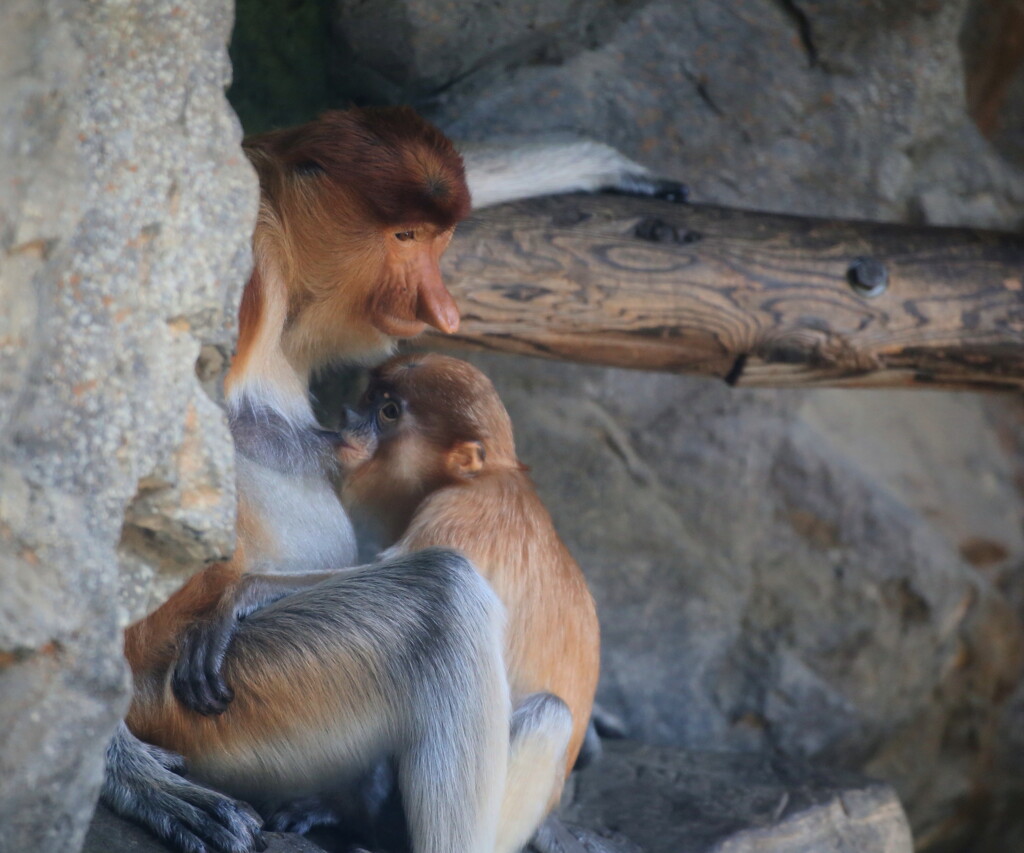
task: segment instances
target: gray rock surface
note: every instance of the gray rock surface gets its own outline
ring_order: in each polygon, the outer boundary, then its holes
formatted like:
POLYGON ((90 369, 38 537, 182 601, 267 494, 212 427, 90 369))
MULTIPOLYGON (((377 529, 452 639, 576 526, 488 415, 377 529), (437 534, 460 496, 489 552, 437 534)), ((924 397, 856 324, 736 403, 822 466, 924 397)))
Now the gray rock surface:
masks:
POLYGON ((466 0, 438 4, 396 0, 381 7, 339 0, 337 19, 344 54, 373 95, 390 100, 417 99, 457 138, 480 139, 499 135, 570 131, 609 141, 656 170, 689 181, 696 199, 789 212, 995 226, 1021 222, 1024 176, 991 151, 965 113, 963 64, 958 40, 968 0, 897 0, 781 3, 774 0, 703 0, 626 3, 530 3, 491 9, 466 0), (375 74, 389 83, 374 89, 375 74))
POLYGON ((344 66, 340 71, 347 76, 357 75, 366 88, 362 96, 420 98, 447 88, 452 82, 478 72, 488 77, 502 69, 534 64, 558 64, 588 48, 598 47, 623 20, 650 0, 521 0, 515 3, 481 3, 470 0, 385 0, 371 4, 356 0, 337 0, 333 10, 344 66))
POLYGON ((42 852, 75 850, 80 845, 98 791, 104 746, 126 701, 127 677, 120 656, 120 629, 154 603, 154 596, 205 560, 233 547, 231 449, 224 418, 200 388, 194 369, 201 345, 229 347, 237 301, 248 265, 248 237, 255 212, 256 183, 238 145, 241 131, 222 94, 229 75, 225 45, 231 26, 231 3, 215 0, 186 3, 150 0, 135 3, 11 0, 0 7, 0 353, 0 757, 0 850, 42 852))
POLYGON ((910 853, 914 849, 907 820, 896 794, 888 785, 848 774, 822 772, 799 764, 746 754, 681 750, 624 742, 606 743, 602 761, 576 776, 561 815, 569 823, 576 823, 607 839, 624 853, 830 853, 910 853))

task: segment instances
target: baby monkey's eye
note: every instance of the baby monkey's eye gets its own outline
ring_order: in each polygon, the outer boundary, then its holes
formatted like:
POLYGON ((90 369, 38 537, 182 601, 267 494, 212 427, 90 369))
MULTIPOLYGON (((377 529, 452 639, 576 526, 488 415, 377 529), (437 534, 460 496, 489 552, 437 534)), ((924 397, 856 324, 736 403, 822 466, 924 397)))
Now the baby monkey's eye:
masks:
POLYGON ((412 230, 406 230, 408 231, 396 232, 394 236, 400 241, 406 241, 414 239, 416 233, 412 230))
POLYGON ((394 400, 389 400, 382 405, 378 411, 378 420, 383 424, 396 422, 399 418, 401 413, 401 407, 394 400))

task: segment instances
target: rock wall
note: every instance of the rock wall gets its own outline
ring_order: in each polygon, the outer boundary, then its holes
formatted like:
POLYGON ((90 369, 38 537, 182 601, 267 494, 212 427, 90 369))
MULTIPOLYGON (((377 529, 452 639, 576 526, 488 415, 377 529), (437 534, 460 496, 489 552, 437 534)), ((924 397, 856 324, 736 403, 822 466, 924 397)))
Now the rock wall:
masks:
POLYGON ((258 196, 255 179, 239 148, 240 128, 223 94, 230 75, 226 48, 233 17, 230 0, 95 2, 9 0, 0 6, 0 381, 0 805, 0 850, 42 852, 78 849, 101 781, 102 751, 128 696, 119 630, 203 561, 229 552, 233 544, 232 450, 224 418, 201 386, 195 369, 202 350, 202 368, 210 373, 231 344, 236 306, 248 266, 248 241, 258 196))

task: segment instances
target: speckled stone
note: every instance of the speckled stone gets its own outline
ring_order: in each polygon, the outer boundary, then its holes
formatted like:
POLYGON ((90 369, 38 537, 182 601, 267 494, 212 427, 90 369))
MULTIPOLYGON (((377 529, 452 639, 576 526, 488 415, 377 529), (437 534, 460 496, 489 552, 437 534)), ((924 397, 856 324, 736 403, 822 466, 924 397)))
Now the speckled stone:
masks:
MULTIPOLYGON (((560 533, 583 567, 595 597, 602 626, 602 675, 597 700, 623 720, 630 736, 648 743, 788 756, 873 775, 894 785, 919 833, 929 838, 954 830, 945 819, 985 777, 978 758, 1000 756, 1000 707, 1019 678, 1024 635, 1012 601, 965 561, 959 546, 974 537, 1003 546, 993 567, 1011 583, 1024 550, 1020 524, 1024 500, 1014 484, 1014 453, 989 418, 985 396, 884 392, 738 390, 709 380, 470 354, 492 379, 512 415, 519 457, 527 464, 560 533)), ((1007 414, 1020 413, 1019 401, 1005 400, 1007 414)))
POLYGON ((3 732, 0 774, 0 850, 73 851, 80 844, 98 791, 104 746, 127 699, 127 677, 119 652, 121 627, 152 605, 155 579, 171 575, 170 582, 232 548, 233 478, 230 440, 223 416, 198 385, 194 366, 202 345, 230 347, 257 197, 255 179, 239 147, 240 130, 223 94, 230 72, 225 48, 233 7, 227 0, 98 2, 11 0, 0 8, 0 344, 0 728, 3 732))

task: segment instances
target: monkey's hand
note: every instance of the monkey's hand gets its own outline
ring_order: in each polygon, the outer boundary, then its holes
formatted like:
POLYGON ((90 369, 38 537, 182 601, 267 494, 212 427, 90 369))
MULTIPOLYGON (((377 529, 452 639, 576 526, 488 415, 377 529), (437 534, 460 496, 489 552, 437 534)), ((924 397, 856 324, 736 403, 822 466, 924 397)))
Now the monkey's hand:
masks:
POLYGON ((223 673, 224 658, 231 640, 237 629, 238 617, 232 613, 219 610, 213 616, 195 622, 186 629, 172 677, 172 689, 176 697, 185 707, 204 715, 218 715, 224 712, 235 696, 226 682, 223 673))
POLYGON ((265 824, 267 830, 273 832, 288 832, 304 834, 314 827, 336 825, 342 821, 340 817, 331 798, 312 796, 297 799, 283 805, 268 817, 265 824))
POLYGON ((172 688, 176 697, 185 707, 204 715, 218 715, 224 712, 235 696, 226 681, 223 672, 225 655, 241 619, 283 596, 290 590, 272 582, 269 575, 245 574, 224 592, 219 603, 210 615, 191 624, 184 633, 172 678, 172 688))
POLYGON ((176 754, 139 741, 121 722, 107 751, 105 776, 101 792, 101 800, 117 814, 143 825, 157 836, 183 853, 249 853, 266 850, 267 844, 261 833, 260 822, 243 804, 189 781, 178 774, 184 770, 184 760, 176 754))
POLYGON ((225 656, 241 620, 293 592, 309 587, 335 574, 330 572, 299 575, 244 574, 222 594, 220 601, 207 618, 197 620, 184 631, 172 678, 172 689, 176 697, 185 707, 204 715, 218 715, 224 713, 235 694, 226 682, 223 671, 225 656))

